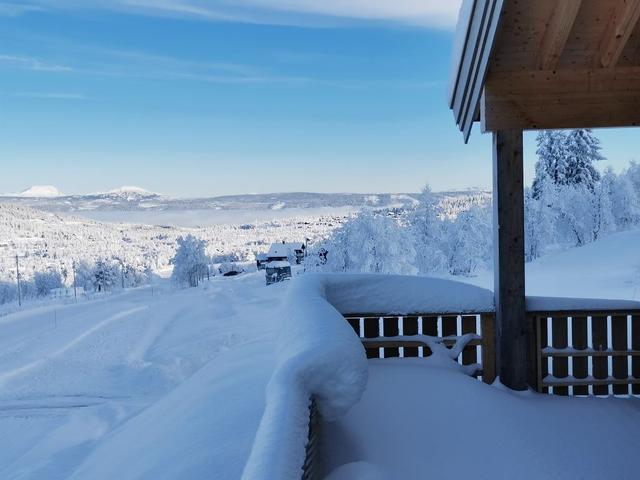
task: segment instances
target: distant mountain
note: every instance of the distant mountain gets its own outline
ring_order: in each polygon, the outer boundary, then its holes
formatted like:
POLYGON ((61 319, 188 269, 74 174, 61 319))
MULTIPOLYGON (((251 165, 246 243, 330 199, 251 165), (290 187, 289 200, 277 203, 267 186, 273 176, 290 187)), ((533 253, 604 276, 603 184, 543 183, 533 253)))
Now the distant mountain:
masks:
POLYGON ((55 186, 49 185, 36 185, 22 191, 15 196, 30 198, 47 198, 58 197, 63 195, 55 186))
MULTIPOLYGON (((137 187, 126 186, 106 192, 82 195, 42 196, 11 195, 0 197, 0 202, 34 207, 54 212, 109 211, 171 211, 194 210, 279 210, 290 208, 304 209, 309 208, 362 207, 385 208, 407 208, 417 204, 420 194, 412 193, 373 193, 369 194, 351 193, 317 193, 303 192, 229 195, 225 196, 183 199, 172 198, 137 187)), ((451 211, 455 212, 468 206, 484 204, 490 201, 491 193, 480 190, 464 190, 466 191, 440 192, 434 194, 443 202, 451 205, 451 211)))

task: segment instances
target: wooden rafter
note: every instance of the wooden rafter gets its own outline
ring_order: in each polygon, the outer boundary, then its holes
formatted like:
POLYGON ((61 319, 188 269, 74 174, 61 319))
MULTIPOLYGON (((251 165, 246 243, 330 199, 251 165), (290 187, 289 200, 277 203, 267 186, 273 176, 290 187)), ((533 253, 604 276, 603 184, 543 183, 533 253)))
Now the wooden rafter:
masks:
POLYGON ((571 31, 579 10, 582 4, 582 0, 561 0, 557 5, 548 21, 539 51, 538 50, 537 65, 539 70, 553 70, 557 65, 571 31))
POLYGON ((628 40, 640 18, 640 0, 619 0, 610 19, 601 41, 600 48, 595 60, 595 66, 607 68, 615 67, 618 62, 628 40))

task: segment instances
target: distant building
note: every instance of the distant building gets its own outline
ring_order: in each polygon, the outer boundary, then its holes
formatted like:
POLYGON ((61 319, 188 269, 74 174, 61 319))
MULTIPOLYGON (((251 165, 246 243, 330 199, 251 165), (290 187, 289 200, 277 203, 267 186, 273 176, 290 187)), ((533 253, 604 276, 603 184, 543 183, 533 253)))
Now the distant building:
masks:
POLYGON ((256 261, 256 265, 258 270, 263 270, 266 268, 266 264, 268 260, 267 254, 263 253, 259 253, 255 255, 256 261))
POLYGON ((283 242, 281 243, 276 243, 272 244, 267 255, 267 262, 276 261, 281 261, 285 260, 297 264, 303 263, 305 255, 306 247, 305 243, 299 242, 287 243, 283 242))

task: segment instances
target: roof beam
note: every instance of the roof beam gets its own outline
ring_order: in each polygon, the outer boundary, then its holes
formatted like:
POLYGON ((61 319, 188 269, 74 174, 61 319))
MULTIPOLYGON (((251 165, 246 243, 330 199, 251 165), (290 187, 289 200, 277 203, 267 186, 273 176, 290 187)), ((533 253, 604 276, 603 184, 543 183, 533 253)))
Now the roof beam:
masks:
POLYGON ((483 131, 493 131, 510 129, 546 129, 616 127, 640 125, 640 67, 618 67, 609 69, 506 72, 490 73, 485 84, 485 90, 481 105, 481 119, 483 131))
POLYGON ((595 60, 595 66, 607 68, 615 67, 640 17, 640 0, 619 0, 613 12, 601 41, 599 52, 595 60))
POLYGON ((582 0, 563 0, 558 3, 546 25, 546 27, 539 51, 538 50, 537 65, 539 70, 553 70, 557 65, 571 31, 579 10, 582 4, 582 0))

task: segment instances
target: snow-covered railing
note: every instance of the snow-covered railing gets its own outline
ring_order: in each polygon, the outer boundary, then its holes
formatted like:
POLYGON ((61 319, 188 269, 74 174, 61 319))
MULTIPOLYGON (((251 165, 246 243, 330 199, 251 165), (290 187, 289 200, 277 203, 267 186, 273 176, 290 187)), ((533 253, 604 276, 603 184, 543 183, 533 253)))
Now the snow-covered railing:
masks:
POLYGON ((537 370, 537 391, 559 395, 640 395, 640 302, 614 300, 538 298, 527 298, 527 309, 535 330, 537 370))
MULTIPOLYGON (((368 371, 365 355, 360 342, 342 316, 331 303, 332 276, 305 275, 292 284, 282 312, 283 326, 278 343, 278 357, 276 367, 267 387, 265 410, 242 478, 246 480, 298 480, 303 477, 310 436, 310 407, 314 401, 319 416, 327 420, 336 419, 348 411, 360 398, 366 386, 368 371)), ((319 470, 317 457, 313 472, 319 470)))

